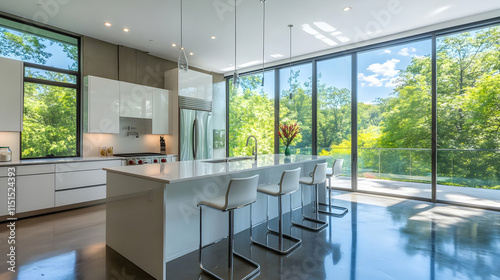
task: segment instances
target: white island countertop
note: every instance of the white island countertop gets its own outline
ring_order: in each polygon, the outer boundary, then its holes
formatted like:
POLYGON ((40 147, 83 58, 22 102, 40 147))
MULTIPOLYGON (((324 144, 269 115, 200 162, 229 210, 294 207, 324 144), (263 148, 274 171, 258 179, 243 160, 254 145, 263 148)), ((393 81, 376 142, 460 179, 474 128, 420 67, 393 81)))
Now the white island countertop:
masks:
POLYGON ((125 166, 109 168, 104 168, 106 171, 160 182, 169 184, 205 178, 227 174, 233 174, 248 171, 254 171, 280 165, 282 166, 295 164, 313 160, 325 160, 331 157, 322 156, 300 155, 292 155, 288 158, 283 155, 258 155, 256 162, 253 157, 244 157, 249 159, 242 160, 216 163, 208 162, 216 160, 197 160, 173 162, 158 164, 154 164, 131 166, 125 166))

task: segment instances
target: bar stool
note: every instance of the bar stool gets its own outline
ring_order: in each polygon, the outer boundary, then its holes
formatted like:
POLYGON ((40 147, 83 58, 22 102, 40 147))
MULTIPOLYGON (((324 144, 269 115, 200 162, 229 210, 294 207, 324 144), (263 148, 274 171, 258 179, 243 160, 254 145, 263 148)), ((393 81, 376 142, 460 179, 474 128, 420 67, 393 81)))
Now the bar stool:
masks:
POLYGON ((340 176, 342 173, 342 167, 344 160, 342 159, 336 159, 333 164, 333 165, 332 169, 327 169, 326 176, 328 179, 329 183, 328 187, 329 193, 328 197, 329 201, 328 204, 320 203, 321 205, 328 206, 328 210, 321 210, 318 208, 318 212, 331 215, 335 217, 342 217, 346 215, 348 211, 348 209, 344 207, 338 206, 333 206, 331 203, 332 197, 331 193, 332 191, 331 178, 340 176), (337 209, 342 211, 338 213, 332 212, 332 209, 337 209))
POLYGON ((259 175, 255 175, 247 178, 234 178, 230 180, 227 190, 225 195, 213 199, 209 201, 200 201, 197 206, 200 208, 200 234, 199 257, 199 265, 202 271, 207 274, 216 279, 223 280, 223 279, 207 269, 203 267, 202 260, 202 249, 213 244, 210 244, 203 246, 202 239, 202 206, 209 207, 224 212, 228 212, 229 216, 228 249, 228 265, 231 275, 231 279, 233 279, 233 255, 238 257, 255 268, 252 272, 241 279, 249 279, 256 275, 260 270, 260 265, 253 261, 239 254, 234 251, 234 210, 250 205, 255 202, 257 195, 257 188, 259 175))
MULTIPOLYGON (((309 230, 318 231, 326 227, 329 224, 325 221, 319 220, 318 217, 318 184, 323 184, 326 180, 326 174, 327 162, 321 163, 316 164, 311 177, 300 177, 299 180, 300 184, 305 185, 314 186, 315 200, 314 204, 315 210, 315 218, 309 217, 304 216, 303 209, 304 209, 303 200, 301 194, 301 211, 303 219, 317 223, 320 226, 314 227, 307 226, 300 223, 295 223, 292 218, 292 224, 309 230)), ((292 203, 290 200, 290 204, 292 203)))
POLYGON ((267 195, 267 211, 266 226, 268 231, 265 235, 273 234, 278 236, 278 248, 268 245, 267 238, 266 239, 266 243, 262 243, 253 239, 252 214, 252 209, 251 212, 251 232, 250 230, 251 241, 256 244, 271 250, 279 254, 286 255, 299 246, 302 242, 302 240, 283 233, 283 223, 282 202, 282 198, 284 195, 291 194, 298 190, 299 186, 299 180, 301 168, 298 168, 293 170, 285 170, 282 174, 279 184, 272 184, 260 186, 258 187, 257 191, 267 195), (269 228, 269 196, 279 197, 278 198, 279 232, 274 231, 269 228), (283 249, 283 238, 290 240, 293 244, 287 249, 283 249))

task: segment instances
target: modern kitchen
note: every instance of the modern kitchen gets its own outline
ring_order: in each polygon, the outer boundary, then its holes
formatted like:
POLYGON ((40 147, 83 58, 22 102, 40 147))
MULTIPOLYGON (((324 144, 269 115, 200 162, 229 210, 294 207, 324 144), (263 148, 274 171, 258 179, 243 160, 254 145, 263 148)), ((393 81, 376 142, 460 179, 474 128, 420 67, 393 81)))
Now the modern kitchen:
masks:
POLYGON ((333 1, 313 2, 260 0, 245 1, 151 0, 141 2, 48 0, 0 1, 0 280, 23 279, 430 279, 500 279, 500 139, 498 135, 499 65, 500 3, 480 0, 480 4, 463 1, 333 1))

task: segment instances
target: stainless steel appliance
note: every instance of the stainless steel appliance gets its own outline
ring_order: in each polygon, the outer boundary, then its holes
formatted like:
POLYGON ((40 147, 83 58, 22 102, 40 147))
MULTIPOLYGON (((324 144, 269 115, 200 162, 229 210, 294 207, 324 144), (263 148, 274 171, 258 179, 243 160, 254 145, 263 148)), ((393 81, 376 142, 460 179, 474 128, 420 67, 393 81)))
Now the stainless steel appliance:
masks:
POLYGON ((126 158, 126 165, 133 165, 154 164, 158 164, 162 163, 171 162, 175 159, 173 155, 168 155, 157 153, 126 153, 122 154, 114 154, 114 156, 126 158))
POLYGON ((181 161, 188 160, 211 159, 213 156, 213 140, 212 117, 212 102, 206 100, 183 96, 179 96, 180 122, 179 148, 181 161))

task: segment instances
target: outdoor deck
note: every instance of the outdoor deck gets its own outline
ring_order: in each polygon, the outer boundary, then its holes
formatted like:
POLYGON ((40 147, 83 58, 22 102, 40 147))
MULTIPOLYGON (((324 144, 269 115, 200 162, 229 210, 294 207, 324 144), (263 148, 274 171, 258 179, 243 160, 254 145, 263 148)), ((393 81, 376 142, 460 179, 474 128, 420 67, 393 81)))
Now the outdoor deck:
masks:
MULTIPOLYGON (((495 207, 500 209, 500 190, 460 187, 437 184, 437 199, 456 202, 471 204, 488 207, 495 207)), ((416 197, 431 198, 431 185, 424 183, 405 182, 368 178, 359 178, 358 185, 359 190, 381 193, 402 195, 416 197)), ((339 177, 337 178, 332 178, 332 185, 335 187, 345 189, 351 189, 351 177, 339 177)))

